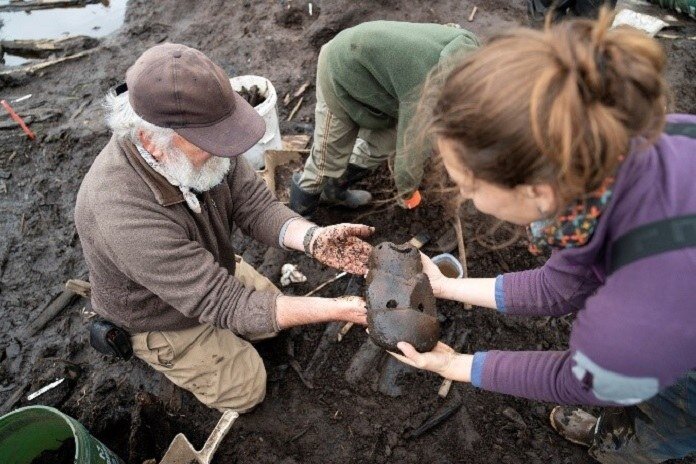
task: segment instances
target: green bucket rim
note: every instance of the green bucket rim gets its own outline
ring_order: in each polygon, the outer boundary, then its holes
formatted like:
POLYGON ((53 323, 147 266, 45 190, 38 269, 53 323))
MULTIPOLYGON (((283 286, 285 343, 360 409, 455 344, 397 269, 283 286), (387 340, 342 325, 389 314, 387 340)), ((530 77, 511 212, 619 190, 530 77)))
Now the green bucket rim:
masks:
POLYGON ((83 427, 77 420, 55 408, 49 406, 39 405, 32 405, 16 409, 0 417, 0 421, 1 421, 21 412, 29 410, 35 410, 47 412, 56 415, 66 423, 67 423, 72 433, 72 437, 75 447, 75 453, 73 457, 73 462, 77 459, 79 451, 80 442, 78 439, 78 430, 75 426, 76 423, 83 427))

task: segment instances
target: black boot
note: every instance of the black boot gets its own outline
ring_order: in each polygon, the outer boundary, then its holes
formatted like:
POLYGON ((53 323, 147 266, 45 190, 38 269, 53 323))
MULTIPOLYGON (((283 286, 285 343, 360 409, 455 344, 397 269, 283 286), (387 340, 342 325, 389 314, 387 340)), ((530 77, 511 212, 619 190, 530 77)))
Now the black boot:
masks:
POLYGON ((368 192, 364 190, 349 190, 346 188, 342 188, 339 184, 339 179, 328 179, 328 180, 321 194, 321 201, 329 204, 343 206, 350 208, 357 208, 369 204, 372 199, 372 195, 368 192))
POLYGON ((554 0, 527 0, 527 10, 529 23, 530 27, 540 27, 544 24, 546 15, 553 9, 553 13, 552 22, 555 23, 563 19, 566 14, 568 9, 572 7, 576 0, 559 0, 554 2, 554 0))
POLYGON ((338 179, 338 185, 342 188, 346 189, 363 179, 370 175, 373 171, 353 164, 349 164, 344 172, 338 179))
POLYGON ((290 192, 290 198, 289 205, 290 209, 304 216, 310 215, 315 211, 320 199, 320 193, 311 193, 301 189, 298 183, 302 173, 297 172, 293 174, 290 192))

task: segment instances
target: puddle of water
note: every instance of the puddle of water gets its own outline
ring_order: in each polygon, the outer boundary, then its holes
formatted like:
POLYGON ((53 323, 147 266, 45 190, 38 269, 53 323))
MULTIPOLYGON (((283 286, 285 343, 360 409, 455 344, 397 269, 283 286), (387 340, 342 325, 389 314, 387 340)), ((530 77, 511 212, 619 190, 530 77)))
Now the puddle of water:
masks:
MULTIPOLYGON (((117 30, 122 24, 124 20, 127 0, 111 0, 108 7, 101 4, 93 4, 80 8, 62 8, 24 12, 16 12, 0 13, 0 20, 3 24, 0 28, 0 39, 5 40, 32 39, 52 39, 59 38, 69 35, 85 35, 95 37, 103 37, 117 30)), ((5 66, 14 66, 24 63, 26 59, 11 55, 5 54, 5 66)), ((0 4, 7 4, 10 0, 1 0, 0 4)))

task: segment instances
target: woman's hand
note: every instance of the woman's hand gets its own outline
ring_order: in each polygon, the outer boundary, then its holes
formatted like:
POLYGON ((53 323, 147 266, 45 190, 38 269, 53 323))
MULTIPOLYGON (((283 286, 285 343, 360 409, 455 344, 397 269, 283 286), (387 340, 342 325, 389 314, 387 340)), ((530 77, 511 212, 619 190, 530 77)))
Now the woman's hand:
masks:
POLYGON ((413 346, 406 342, 399 342, 397 346, 403 354, 399 354, 392 352, 388 352, 393 356, 399 360, 414 367, 434 372, 447 379, 458 381, 470 382, 471 371, 472 355, 458 354, 450 347, 439 341, 432 351, 425 353, 418 353, 413 346))
POLYGON ((421 252, 421 259, 424 273, 428 276, 433 292, 436 297, 441 298, 444 293, 445 287, 447 284, 447 277, 444 276, 436 264, 434 264, 430 258, 421 252))
POLYGON ((374 228, 366 225, 344 223, 321 228, 314 235, 310 244, 311 255, 320 262, 327 265, 350 273, 364 276, 367 272, 367 262, 372 249, 371 245, 362 240, 368 237, 374 232, 374 228))

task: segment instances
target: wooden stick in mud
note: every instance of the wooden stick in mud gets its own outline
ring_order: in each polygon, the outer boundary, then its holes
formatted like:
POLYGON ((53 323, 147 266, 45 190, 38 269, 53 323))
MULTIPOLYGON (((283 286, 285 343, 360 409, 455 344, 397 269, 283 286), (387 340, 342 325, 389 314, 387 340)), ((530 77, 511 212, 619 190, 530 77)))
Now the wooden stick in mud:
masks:
POLYGON ((29 388, 30 384, 25 382, 16 389, 15 391, 0 408, 0 415, 3 415, 11 411, 14 406, 23 396, 26 391, 29 388))
POLYGON ((338 332, 336 336, 338 342, 341 342, 353 326, 355 324, 352 322, 347 322, 338 332))
POLYGON ((439 425, 444 422, 457 412, 463 403, 462 395, 454 395, 454 396, 445 401, 421 426, 411 432, 406 434, 407 439, 418 437, 428 432, 439 425))
POLYGON ((292 110, 287 119, 287 121, 288 121, 292 120, 295 115, 300 108, 303 102, 304 98, 304 96, 302 96, 299 100, 298 102, 292 110))
POLYGON ((341 328, 343 322, 330 322, 327 325, 325 330, 313 355, 303 372, 306 379, 311 381, 318 370, 326 361, 330 353, 330 348, 335 341, 337 334, 341 328))
MULTIPOLYGON (((462 265, 463 271, 463 278, 467 278, 468 276, 466 253, 463 236, 463 231, 461 219, 461 215, 458 214, 454 221, 454 225, 457 237, 459 258, 462 265)), ((473 307, 468 303, 464 303, 464 309, 470 309, 473 307)))
POLYGON ((334 282, 346 276, 347 272, 343 271, 332 278, 321 284, 314 289, 304 295, 305 297, 310 296, 316 293, 320 290, 333 282, 334 282))
POLYGON ((37 311, 37 315, 35 319, 29 323, 25 330, 25 337, 27 338, 31 337, 41 330, 54 318, 74 301, 78 296, 76 293, 68 289, 64 289, 61 293, 42 308, 37 311))
POLYGON ((475 6, 474 7, 468 19, 469 22, 473 22, 475 16, 477 12, 478 8, 479 7, 475 6))
MULTIPOLYGON (((316 373, 327 360, 332 349, 337 341, 340 341, 339 332, 345 329, 348 324, 341 322, 332 322, 327 325, 325 330, 313 355, 304 371, 305 377, 311 381, 316 373)), ((346 295, 358 295, 362 287, 362 278, 353 275, 346 286, 343 293, 346 295)))

